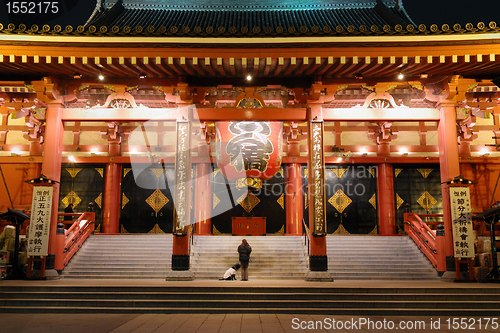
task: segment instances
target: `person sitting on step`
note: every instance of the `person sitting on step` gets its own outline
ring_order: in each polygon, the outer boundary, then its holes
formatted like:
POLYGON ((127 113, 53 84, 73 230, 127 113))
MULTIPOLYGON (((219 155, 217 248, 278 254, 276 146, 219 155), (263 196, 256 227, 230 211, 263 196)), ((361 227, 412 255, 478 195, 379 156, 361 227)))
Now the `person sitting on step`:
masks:
POLYGON ((222 280, 236 280, 236 271, 241 267, 239 263, 236 263, 235 265, 230 268, 224 273, 223 278, 219 279, 222 280))

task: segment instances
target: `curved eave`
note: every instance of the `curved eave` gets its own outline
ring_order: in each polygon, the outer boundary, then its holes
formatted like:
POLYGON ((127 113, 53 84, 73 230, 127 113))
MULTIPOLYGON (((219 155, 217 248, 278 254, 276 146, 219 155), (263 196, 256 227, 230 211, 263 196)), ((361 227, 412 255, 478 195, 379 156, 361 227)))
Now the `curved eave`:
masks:
POLYGON ((153 37, 144 38, 121 36, 71 36, 10 34, 0 35, 0 44, 5 44, 11 42, 23 42, 69 46, 73 44, 96 46, 108 46, 137 47, 141 45, 145 47, 152 45, 181 45, 185 46, 208 45, 230 45, 234 46, 241 45, 283 45, 287 46, 294 45, 332 45, 336 44, 347 45, 372 45, 387 46, 404 44, 413 45, 444 45, 452 43, 469 44, 485 44, 497 43, 500 39, 500 33, 486 33, 480 34, 434 35, 404 35, 382 36, 326 36, 258 38, 252 37, 227 38, 207 37, 153 37))
POLYGON ((151 37, 147 38, 125 37, 0 35, 0 72, 9 76, 24 75, 58 75, 62 77, 72 77, 75 71, 91 79, 101 73, 111 77, 132 78, 144 73, 149 78, 165 79, 190 78, 191 82, 201 85, 207 78, 214 79, 213 84, 231 84, 231 79, 241 79, 251 70, 257 79, 269 80, 261 84, 274 84, 269 79, 287 83, 291 79, 303 80, 312 77, 335 80, 354 80, 358 73, 374 80, 393 80, 401 70, 413 78, 424 72, 434 76, 461 75, 465 77, 490 79, 500 77, 500 33, 481 34, 389 36, 317 37, 255 38, 223 38, 151 37))

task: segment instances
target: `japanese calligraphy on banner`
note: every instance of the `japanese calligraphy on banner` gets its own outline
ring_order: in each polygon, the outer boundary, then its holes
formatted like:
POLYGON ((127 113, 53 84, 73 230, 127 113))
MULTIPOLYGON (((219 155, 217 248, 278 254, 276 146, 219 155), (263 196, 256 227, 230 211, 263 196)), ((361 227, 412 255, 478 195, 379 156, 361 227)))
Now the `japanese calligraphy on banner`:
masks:
POLYGON ((48 254, 49 235, 51 216, 53 189, 51 186, 38 186, 34 188, 32 200, 32 211, 31 213, 27 256, 47 256, 48 254))
POLYGON ((312 234, 326 234, 325 202, 324 191, 324 163, 323 140, 323 121, 311 121, 310 151, 310 162, 309 183, 310 205, 310 220, 312 219, 313 223, 312 234))
POLYGON ((264 180, 270 179, 277 173, 280 168, 282 157, 283 135, 283 122, 245 121, 220 121, 215 123, 216 137, 216 155, 218 167, 224 170, 223 175, 229 180, 235 180, 243 178, 258 178, 264 180))
POLYGON ((473 227, 472 222, 469 187, 450 187, 450 195, 453 232, 454 252, 456 258, 475 258, 474 244, 473 227))
POLYGON ((177 121, 177 149, 175 167, 175 178, 174 201, 175 208, 174 215, 173 232, 179 234, 187 234, 189 222, 189 201, 191 190, 190 178, 191 174, 190 153, 190 125, 189 121, 177 121))

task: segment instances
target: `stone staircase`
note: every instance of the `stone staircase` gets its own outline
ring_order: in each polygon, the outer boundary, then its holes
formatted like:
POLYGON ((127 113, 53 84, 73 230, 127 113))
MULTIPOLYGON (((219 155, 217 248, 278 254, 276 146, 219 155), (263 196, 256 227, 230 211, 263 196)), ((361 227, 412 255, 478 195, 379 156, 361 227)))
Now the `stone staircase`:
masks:
MULTIPOLYGON (((303 279, 308 269, 307 264, 308 260, 306 252, 303 245, 303 238, 299 236, 247 236, 243 237, 229 236, 194 236, 194 243, 191 258, 191 268, 197 279, 219 279, 227 269, 239 261, 237 249, 243 238, 247 239, 252 248, 251 259, 249 266, 249 279, 303 279)), ((240 271, 236 275, 237 279, 240 279, 240 271)))
POLYGON ((187 285, 125 286, 104 285, 94 286, 0 285, 0 313, 117 313, 124 314, 157 313, 163 314, 176 313, 210 313, 215 314, 240 313, 244 314, 263 313, 309 314, 330 316, 335 315, 362 316, 401 316, 406 319, 410 316, 444 316, 448 317, 493 316, 500 316, 500 290, 497 286, 462 288, 446 286, 435 287, 439 284, 430 284, 424 287, 372 287, 368 284, 360 287, 335 286, 336 283, 325 283, 324 287, 312 286, 305 281, 303 286, 288 287, 284 286, 269 287, 237 282, 226 283, 222 280, 219 286, 202 286, 194 284, 187 285))
POLYGON ((67 278, 96 279, 124 279, 165 278, 171 269, 172 243, 172 235, 131 234, 121 235, 91 235, 72 259, 63 271, 62 277, 67 278))
POLYGON ((396 279, 401 280, 406 279, 421 280, 438 278, 437 272, 425 256, 409 237, 385 236, 327 236, 327 244, 328 268, 334 279, 345 280, 361 280, 396 279))

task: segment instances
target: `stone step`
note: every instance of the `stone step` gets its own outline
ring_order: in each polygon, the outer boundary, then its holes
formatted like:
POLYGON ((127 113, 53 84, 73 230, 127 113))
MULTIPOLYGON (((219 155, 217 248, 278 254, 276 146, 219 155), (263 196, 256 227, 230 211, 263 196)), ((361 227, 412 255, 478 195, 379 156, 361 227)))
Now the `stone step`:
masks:
MULTIPOLYGON (((35 302, 31 300, 23 299, 9 299, 10 303, 14 303, 20 307, 34 306, 51 308, 52 307, 96 307, 105 308, 113 306, 120 308, 127 308, 131 309, 138 308, 162 308, 166 309, 175 308, 179 308, 190 309, 194 307, 208 308, 218 308, 232 309, 240 307, 236 304, 242 301, 238 300, 188 300, 180 298, 169 300, 130 300, 126 299, 120 300, 90 299, 77 300, 73 299, 39 299, 35 302)), ((393 301, 376 301, 378 302, 357 300, 353 301, 343 300, 289 300, 285 303, 280 300, 246 300, 244 305, 248 308, 263 308, 267 307, 288 308, 308 308, 311 310, 315 309, 332 308, 357 309, 362 308, 366 309, 391 308, 398 308, 402 306, 401 302, 393 301)), ((496 308, 496 302, 477 302, 471 301, 466 304, 470 310, 480 310, 496 308)), ((463 309, 463 304, 452 301, 434 301, 435 307, 442 309, 450 309, 459 310, 463 309)), ((425 301, 414 301, 403 304, 407 310, 424 308, 429 303, 425 301)), ((0 306, 4 307, 9 305, 5 302, 0 300, 0 306)))
POLYGON ((5 313, 148 313, 274 313, 359 316, 360 312, 365 316, 369 315, 386 316, 445 316, 449 317, 496 316, 500 315, 498 300, 500 296, 500 288, 493 286, 486 288, 437 288, 432 286, 435 281, 429 280, 429 287, 421 288, 394 287, 388 288, 378 288, 362 287, 357 288, 327 287, 276 287, 242 286, 242 282, 220 281, 221 288, 193 286, 179 286, 169 287, 153 286, 149 287, 133 286, 124 287, 112 286, 81 286, 77 288, 69 286, 0 286, 0 312, 5 313))

